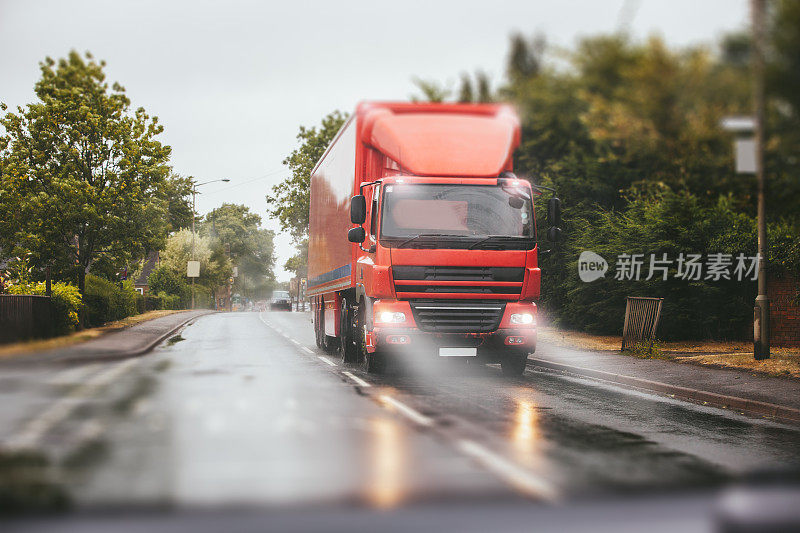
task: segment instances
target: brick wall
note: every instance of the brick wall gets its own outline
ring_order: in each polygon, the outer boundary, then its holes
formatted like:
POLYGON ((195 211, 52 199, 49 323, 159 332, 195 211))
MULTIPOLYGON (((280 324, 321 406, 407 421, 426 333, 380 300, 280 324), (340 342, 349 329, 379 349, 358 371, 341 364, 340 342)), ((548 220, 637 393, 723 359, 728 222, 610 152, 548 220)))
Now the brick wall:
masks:
POLYGON ((768 296, 770 300, 770 337, 772 346, 800 346, 800 302, 798 302, 798 293, 800 293, 800 287, 797 280, 791 276, 786 275, 768 278, 768 296))

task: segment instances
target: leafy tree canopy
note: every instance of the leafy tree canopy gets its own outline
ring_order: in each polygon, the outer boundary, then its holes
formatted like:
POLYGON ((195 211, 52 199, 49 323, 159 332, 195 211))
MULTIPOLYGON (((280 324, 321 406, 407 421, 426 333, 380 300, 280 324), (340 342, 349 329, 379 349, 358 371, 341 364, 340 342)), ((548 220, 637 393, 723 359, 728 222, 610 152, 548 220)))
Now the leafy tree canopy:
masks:
POLYGON ((348 115, 337 110, 327 115, 318 127, 300 127, 297 139, 300 145, 282 162, 291 170, 291 176, 272 188, 272 192, 266 196, 269 213, 279 221, 282 231, 287 231, 299 241, 307 235, 310 200, 310 178, 312 170, 347 119, 348 115))
MULTIPOLYGON (((40 267, 51 264, 63 275, 78 273, 79 287, 83 290, 85 274, 99 258, 111 258, 119 267, 161 245, 171 226, 170 200, 175 201, 175 181, 170 179, 169 148, 156 139, 163 130, 156 117, 150 117, 142 107, 130 112, 130 101, 121 85, 106 83, 103 61, 97 61, 88 53, 83 57, 73 50, 66 58, 56 61, 48 57, 40 65, 42 76, 35 86, 36 102, 4 114, 0 120, 5 132, 0 141, 0 246, 7 251, 31 251, 33 263, 40 267)), ((175 205, 176 221, 181 220, 175 205)))

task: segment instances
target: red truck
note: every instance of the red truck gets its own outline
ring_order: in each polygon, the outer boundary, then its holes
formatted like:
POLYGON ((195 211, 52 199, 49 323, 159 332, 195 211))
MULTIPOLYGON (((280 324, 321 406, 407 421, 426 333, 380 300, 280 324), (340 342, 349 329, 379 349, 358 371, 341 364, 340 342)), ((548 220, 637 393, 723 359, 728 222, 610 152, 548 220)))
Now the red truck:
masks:
MULTIPOLYGON (((527 355, 536 349, 537 308, 535 302, 540 293, 540 273, 533 197, 539 189, 512 174, 513 152, 520 142, 520 122, 509 105, 493 104, 386 103, 360 103, 316 165, 311 177, 308 279, 307 295, 311 297, 317 345, 328 351, 339 351, 344 362, 362 365, 369 372, 381 372, 389 355, 411 351, 431 357, 475 357, 487 362, 499 362, 505 375, 519 375, 524 371, 527 355)), ((561 205, 555 197, 548 202, 549 237, 557 241, 561 205)))

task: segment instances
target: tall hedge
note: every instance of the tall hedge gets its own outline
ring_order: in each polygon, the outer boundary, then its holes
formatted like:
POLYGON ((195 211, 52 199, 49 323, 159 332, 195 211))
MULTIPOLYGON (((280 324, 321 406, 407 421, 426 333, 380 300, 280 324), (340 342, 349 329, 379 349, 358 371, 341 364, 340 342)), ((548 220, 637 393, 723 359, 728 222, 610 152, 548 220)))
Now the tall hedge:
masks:
POLYGON ((724 198, 711 208, 705 207, 692 194, 674 192, 668 189, 656 193, 644 194, 629 199, 628 205, 620 211, 598 209, 572 222, 564 245, 555 257, 548 258, 542 283, 546 301, 558 300, 558 305, 549 306, 560 325, 600 334, 621 334, 627 296, 664 297, 659 337, 666 339, 743 338, 752 333, 752 309, 757 287, 752 279, 707 281, 705 269, 700 280, 690 281, 677 277, 677 259, 680 254, 701 254, 704 267, 708 254, 720 253, 736 255, 755 256, 756 249, 754 220, 738 211, 724 198), (593 251, 609 262, 609 270, 604 277, 592 282, 582 282, 578 274, 578 258, 582 251, 593 251), (615 280, 619 254, 644 254, 640 280, 615 280), (661 260, 664 254, 672 261, 666 282, 659 274, 648 280, 650 254, 661 260), (547 272, 560 271, 559 279, 549 280, 547 272))
POLYGON ((138 310, 137 303, 137 294, 131 282, 115 283, 93 275, 86 275, 86 288, 84 296, 84 303, 86 310, 86 327, 93 327, 100 326, 107 322, 113 321, 137 314, 138 310))

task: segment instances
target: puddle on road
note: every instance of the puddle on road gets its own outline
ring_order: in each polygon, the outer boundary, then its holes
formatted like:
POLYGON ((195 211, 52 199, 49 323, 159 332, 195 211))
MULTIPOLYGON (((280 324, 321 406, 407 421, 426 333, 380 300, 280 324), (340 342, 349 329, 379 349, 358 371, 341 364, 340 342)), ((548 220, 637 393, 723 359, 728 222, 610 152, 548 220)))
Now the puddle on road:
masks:
POLYGON ((171 346, 181 341, 185 340, 186 339, 179 334, 170 338, 167 342, 167 346, 171 346))

